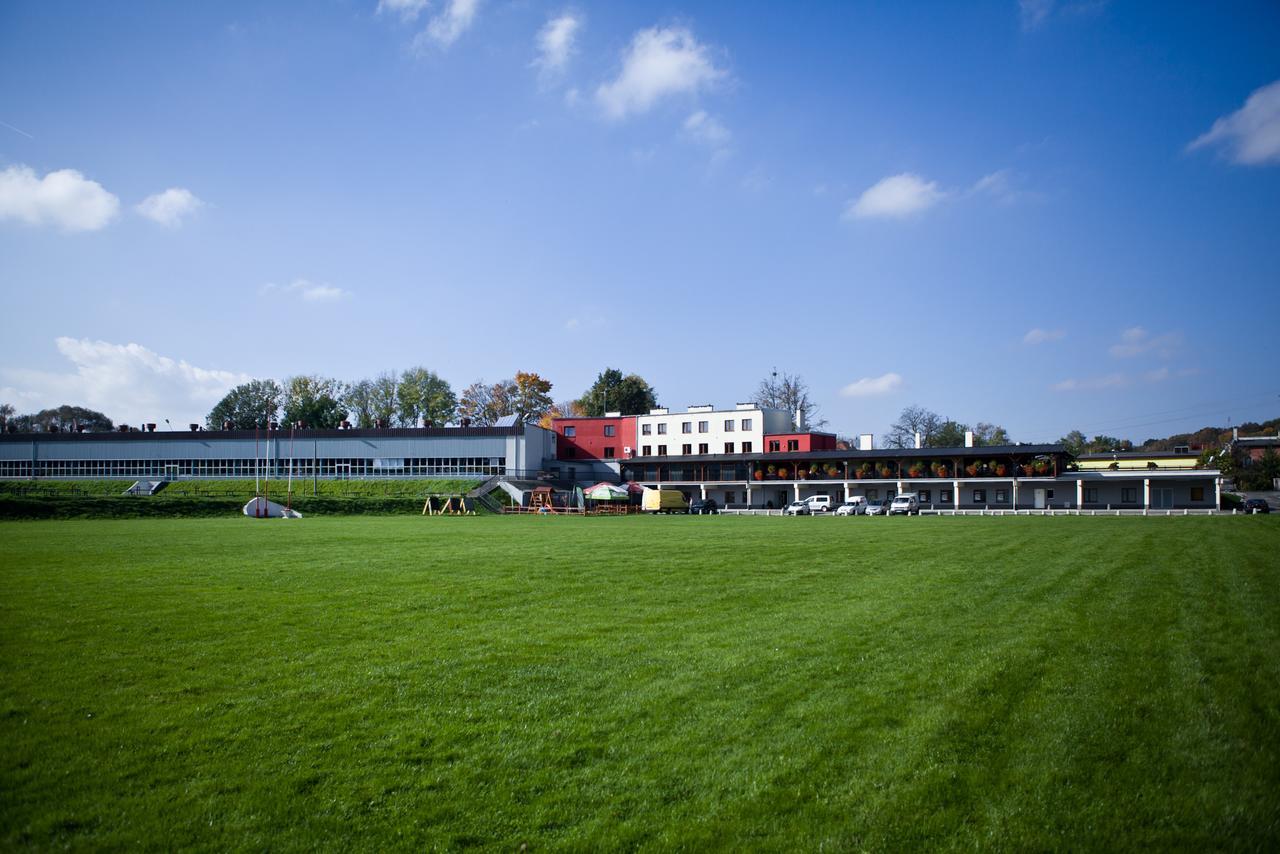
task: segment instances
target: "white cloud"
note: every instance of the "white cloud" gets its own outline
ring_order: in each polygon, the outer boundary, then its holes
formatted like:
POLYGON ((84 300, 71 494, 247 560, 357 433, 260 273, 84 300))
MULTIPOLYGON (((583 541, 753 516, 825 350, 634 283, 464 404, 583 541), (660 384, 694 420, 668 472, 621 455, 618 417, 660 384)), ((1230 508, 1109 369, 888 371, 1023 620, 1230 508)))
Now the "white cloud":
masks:
POLYGON ((186 188, 170 188, 160 193, 149 196, 134 208, 139 214, 169 228, 180 226, 182 219, 198 210, 204 203, 186 188))
POLYGON ((1117 358, 1129 358, 1149 353, 1153 353, 1164 358, 1170 357, 1181 346, 1183 338, 1180 332, 1170 332, 1159 335, 1153 335, 1141 326, 1134 326, 1123 331, 1119 342, 1109 348, 1110 355, 1117 358))
POLYGON ((1130 384, 1130 379, 1123 373, 1113 373, 1099 377, 1076 379, 1067 379, 1055 384, 1052 388, 1057 391, 1099 390, 1124 387, 1130 384))
POLYGON ((449 0, 446 8, 430 20, 426 29, 415 38, 414 47, 420 50, 428 46, 429 42, 442 49, 449 48, 474 22, 479 6, 480 0, 449 0))
POLYGON ((723 149, 728 145, 732 137, 731 133, 720 120, 701 109, 688 116, 683 125, 684 131, 692 139, 697 142, 713 149, 723 149))
POLYGON ((533 64, 545 75, 557 74, 563 70, 574 52, 574 45, 577 34, 582 25, 582 19, 575 14, 567 12, 547 21, 537 35, 536 42, 538 53, 533 64))
POLYGON ((185 428, 188 422, 202 422, 210 409, 233 387, 251 379, 247 374, 203 368, 159 354, 136 343, 120 344, 59 336, 55 341, 58 351, 71 363, 70 370, 59 372, 13 369, 0 370, 8 384, 0 393, 23 401, 25 406, 36 409, 64 404, 81 405, 103 412, 117 422, 136 424, 147 422, 163 424, 164 418, 169 418, 173 426, 185 428))
POLYGON ((1228 150, 1230 158, 1237 164, 1253 165, 1280 162, 1280 79, 1252 92, 1240 109, 1215 121, 1210 130, 1189 144, 1188 151, 1208 146, 1219 146, 1228 150))
POLYGON ((896 373, 890 372, 878 377, 865 377, 843 387, 840 391, 840 396, 851 397, 863 397, 883 395, 893 391, 900 387, 902 383, 902 377, 896 373))
POLYGON ((1033 328, 1024 335, 1023 344, 1036 345, 1043 343, 1060 340, 1064 338, 1066 334, 1064 330, 1046 330, 1038 328, 1033 328))
POLYGON ((847 204, 845 218, 903 218, 925 211, 947 196, 934 181, 928 181, 913 173, 903 173, 884 178, 863 192, 859 198, 847 204))
POLYGON ((1029 31, 1037 29, 1043 25, 1053 10, 1055 0, 1019 0, 1019 9, 1021 25, 1024 31, 1029 31))
POLYGON ((263 286, 261 290, 262 294, 271 294, 275 293, 298 297, 308 302, 330 302, 339 300, 350 296, 349 292, 327 283, 317 283, 300 277, 287 285, 279 285, 275 283, 269 283, 263 286))
POLYGON ((0 220, 11 219, 34 225, 53 225, 67 231, 91 231, 103 228, 116 216, 119 208, 119 199, 96 182, 88 179, 76 170, 66 169, 50 172, 41 179, 29 166, 13 165, 0 172, 0 220))
POLYGON ((384 12, 399 15, 403 21, 410 21, 416 19, 420 12, 429 5, 430 0, 379 0, 377 11, 378 15, 384 12))
POLYGON ((637 32, 623 56, 622 67, 617 78, 600 86, 596 92, 596 98, 607 117, 620 120, 631 114, 647 112, 657 101, 667 96, 696 93, 709 88, 728 75, 714 64, 708 48, 697 41, 688 29, 674 27, 648 29, 637 32))

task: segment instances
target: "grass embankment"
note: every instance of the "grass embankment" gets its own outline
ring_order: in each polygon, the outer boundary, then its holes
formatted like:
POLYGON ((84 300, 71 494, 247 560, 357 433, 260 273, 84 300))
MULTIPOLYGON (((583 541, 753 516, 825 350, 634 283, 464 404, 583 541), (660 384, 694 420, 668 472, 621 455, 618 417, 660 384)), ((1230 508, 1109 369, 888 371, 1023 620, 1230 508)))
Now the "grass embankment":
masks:
MULTIPOLYGON (((255 493, 254 480, 198 481, 174 481, 153 496, 130 496, 122 495, 134 480, 84 481, 40 481, 12 481, 0 483, 0 518, 29 519, 189 517, 215 517, 235 514, 255 493)), ((400 514, 420 512, 427 494, 463 494, 481 481, 466 479, 355 480, 313 482, 299 479, 293 483, 292 506, 305 514, 332 515, 371 514, 400 514)), ((283 480, 262 484, 272 499, 284 503, 287 485, 283 480)))
POLYGON ((486 846, 497 848, 760 848, 1274 849, 1280 841, 1280 528, 1273 518, 478 518, 459 519, 169 520, 0 523, 0 842, 4 847, 366 849, 486 846))

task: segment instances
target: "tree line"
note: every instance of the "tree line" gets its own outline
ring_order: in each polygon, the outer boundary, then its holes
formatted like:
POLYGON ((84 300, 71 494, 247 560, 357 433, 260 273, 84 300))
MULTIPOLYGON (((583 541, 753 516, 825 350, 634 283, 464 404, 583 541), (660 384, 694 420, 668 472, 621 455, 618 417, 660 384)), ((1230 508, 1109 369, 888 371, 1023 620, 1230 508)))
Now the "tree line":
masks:
POLYGON ((522 423, 542 423, 548 426, 551 418, 568 415, 602 415, 606 410, 638 415, 657 405, 656 391, 642 377, 607 368, 579 398, 556 403, 552 395, 553 383, 534 372, 518 371, 513 377, 490 383, 480 379, 456 393, 449 382, 424 366, 398 372, 392 371, 352 382, 314 375, 298 375, 279 381, 259 378, 235 387, 215 405, 206 418, 207 429, 256 429, 272 423, 297 424, 319 429, 336 428, 346 422, 357 428, 463 425, 489 426, 508 416, 522 423))

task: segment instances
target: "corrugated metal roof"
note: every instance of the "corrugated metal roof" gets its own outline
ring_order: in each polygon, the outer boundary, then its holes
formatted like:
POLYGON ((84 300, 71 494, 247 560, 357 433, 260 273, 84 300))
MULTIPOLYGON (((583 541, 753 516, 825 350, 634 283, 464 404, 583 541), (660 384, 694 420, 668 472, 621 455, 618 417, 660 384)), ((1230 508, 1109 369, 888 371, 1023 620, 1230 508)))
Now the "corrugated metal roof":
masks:
POLYGON ((769 462, 823 460, 842 460, 857 461, 881 459, 931 459, 1020 457, 1062 454, 1068 454, 1065 446, 1058 444, 1017 445, 949 448, 851 450, 779 452, 768 453, 661 456, 640 456, 619 460, 624 465, 690 462, 738 462, 761 461, 769 462))

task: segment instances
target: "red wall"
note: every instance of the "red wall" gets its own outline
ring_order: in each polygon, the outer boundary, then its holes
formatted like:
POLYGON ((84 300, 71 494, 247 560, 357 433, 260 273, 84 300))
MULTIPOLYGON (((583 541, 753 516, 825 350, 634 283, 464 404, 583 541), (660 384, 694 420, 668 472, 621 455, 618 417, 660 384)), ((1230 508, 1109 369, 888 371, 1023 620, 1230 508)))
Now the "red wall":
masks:
POLYGON ((614 448, 614 459, 626 459, 624 448, 631 447, 634 453, 636 438, 636 416, 621 417, 569 418, 553 418, 552 429, 557 435, 557 456, 558 460, 591 459, 603 460, 605 446, 614 448), (571 438, 565 436, 565 427, 574 427, 575 436, 571 438), (614 427, 615 436, 605 436, 605 426, 614 427))
POLYGON ((788 450, 788 440, 797 440, 799 444, 796 451, 801 452, 836 450, 836 438, 834 434, 822 433, 791 433, 787 434, 765 434, 763 451, 769 454, 772 440, 780 443, 778 452, 785 454, 788 450))

